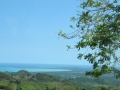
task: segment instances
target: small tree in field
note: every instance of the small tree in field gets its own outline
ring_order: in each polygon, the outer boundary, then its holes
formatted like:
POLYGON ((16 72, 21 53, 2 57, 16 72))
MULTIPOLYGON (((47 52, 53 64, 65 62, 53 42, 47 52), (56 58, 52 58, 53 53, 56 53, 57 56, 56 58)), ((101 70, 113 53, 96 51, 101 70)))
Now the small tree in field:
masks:
MULTIPOLYGON (((77 24, 76 25, 75 27, 71 25, 69 26, 74 30, 72 33, 68 34, 64 33, 61 31, 57 34, 67 39, 72 39, 77 37, 80 40, 75 44, 75 48, 79 50, 80 52, 77 58, 79 59, 83 59, 83 58, 93 65, 93 71, 86 72, 86 75, 91 75, 94 77, 98 77, 101 75, 112 72, 112 71, 114 72, 116 77, 118 77, 120 76, 119 71, 114 67, 120 63, 120 57, 116 55, 116 51, 120 48, 120 1, 118 0, 80 0, 80 7, 79 5, 80 11, 77 11, 77 17, 71 17, 71 21, 73 21, 77 24), (87 48, 92 50, 92 52, 89 52, 89 50, 86 51, 88 52, 81 52, 81 49, 83 48, 87 49, 87 48)), ((70 48, 70 46, 67 47, 70 48)))

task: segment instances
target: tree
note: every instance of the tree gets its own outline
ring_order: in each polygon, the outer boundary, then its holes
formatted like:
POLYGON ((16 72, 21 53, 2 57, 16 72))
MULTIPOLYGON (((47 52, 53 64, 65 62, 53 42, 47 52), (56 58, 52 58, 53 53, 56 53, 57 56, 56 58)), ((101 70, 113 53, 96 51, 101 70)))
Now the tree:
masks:
POLYGON ((13 89, 9 87, 4 85, 0 85, 0 90, 13 90, 13 89))
MULTIPOLYGON (((98 77, 101 75, 112 72, 112 71, 118 76, 120 76, 117 69, 114 67, 120 63, 120 57, 116 55, 116 51, 120 48, 120 9, 119 0, 80 0, 80 11, 77 11, 77 17, 71 17, 71 21, 74 21, 76 24, 76 26, 69 25, 74 30, 73 32, 68 34, 64 33, 61 30, 58 34, 58 35, 63 37, 66 39, 80 38, 76 45, 75 43, 75 48, 79 50, 80 52, 82 48, 84 48, 88 50, 85 52, 81 52, 79 53, 77 58, 79 59, 83 59, 83 58, 93 65, 93 70, 91 71, 86 71, 86 75, 90 75, 94 77, 98 77), (88 48, 92 50, 92 52, 89 52, 88 48)), ((72 47, 68 46, 67 46, 69 50, 72 47)))
POLYGON ((25 89, 21 87, 20 87, 17 89, 15 90, 27 90, 25 89))

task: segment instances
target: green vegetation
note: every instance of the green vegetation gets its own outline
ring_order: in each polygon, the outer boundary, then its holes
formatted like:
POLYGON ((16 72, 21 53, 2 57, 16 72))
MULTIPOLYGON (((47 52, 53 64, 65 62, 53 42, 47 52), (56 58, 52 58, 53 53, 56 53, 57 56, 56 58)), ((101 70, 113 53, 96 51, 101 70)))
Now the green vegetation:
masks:
POLYGON ((24 70, 21 70, 17 72, 10 72, 4 73, 6 72, 1 72, 0 75, 2 77, 5 75, 6 78, 1 79, 0 82, 0 89, 11 90, 119 90, 120 88, 119 84, 120 82, 119 78, 117 81, 113 74, 107 74, 99 78, 95 78, 90 76, 86 76, 84 75, 84 71, 88 69, 86 68, 81 68, 71 67, 71 70, 73 71, 67 72, 57 72, 39 73, 31 73, 24 70), (82 71, 81 72, 81 73, 78 72, 82 71))
POLYGON ((64 80, 62 77, 58 76, 54 76, 49 74, 41 73, 32 74, 24 70, 20 70, 20 71, 13 73, 14 72, 10 73, 5 73, 1 72, 0 75, 2 77, 6 76, 4 77, 7 77, 2 79, 1 77, 0 84, 1 86, 0 90, 1 88, 2 90, 4 86, 4 88, 8 87, 11 89, 5 89, 8 90, 69 90, 67 89, 72 90, 77 90, 74 88, 80 87, 78 86, 74 86, 74 84, 77 85, 72 81, 68 80, 64 80))
MULTIPOLYGON (((114 75, 118 78, 120 75, 120 71, 115 68, 116 65, 119 65, 120 61, 120 56, 119 58, 116 54, 116 52, 120 47, 120 6, 118 0, 81 0, 80 3, 80 7, 79 5, 80 10, 77 11, 77 17, 71 17, 71 21, 77 22, 75 27, 71 25, 70 26, 74 31, 71 33, 69 34, 63 33, 61 30, 58 34, 66 39, 70 39, 77 38, 79 39, 75 47, 78 51, 81 51, 82 48, 86 48, 86 50, 85 52, 81 52, 79 53, 77 58, 80 59, 86 59, 89 63, 93 65, 93 70, 85 73, 87 74, 85 75, 90 75, 94 77, 100 77, 98 76, 108 73, 112 72, 116 73, 114 75)), ((67 45, 68 49, 72 48, 71 47, 67 45)))
MULTIPOLYGON (((93 69, 89 68, 83 69, 85 68, 75 68, 71 67, 72 71, 68 72, 63 72, 37 73, 31 73, 27 71, 23 70, 21 70, 17 72, 0 72, 0 90, 120 90, 120 79, 116 80, 116 78, 120 77, 120 72, 118 67, 116 70, 115 66, 120 63, 120 57, 119 57, 115 54, 116 52, 120 47, 120 5, 116 2, 119 0, 81 0, 80 5, 80 11, 78 11, 77 18, 73 17, 71 17, 71 21, 77 22, 75 27, 71 25, 69 26, 76 31, 71 32, 73 33, 68 34, 64 33, 61 30, 58 34, 66 39, 72 39, 76 37, 80 39, 79 40, 75 46, 75 48, 79 51, 84 48, 87 48, 86 52, 82 52, 78 54, 78 59, 86 59, 93 67, 93 69), (89 72, 87 71, 86 74, 91 76, 85 76, 84 74, 86 70, 87 70, 91 70, 89 72)), ((72 48, 71 47, 67 45, 68 49, 72 48)))
POLYGON ((12 90, 9 86, 1 85, 0 86, 0 90, 12 90))

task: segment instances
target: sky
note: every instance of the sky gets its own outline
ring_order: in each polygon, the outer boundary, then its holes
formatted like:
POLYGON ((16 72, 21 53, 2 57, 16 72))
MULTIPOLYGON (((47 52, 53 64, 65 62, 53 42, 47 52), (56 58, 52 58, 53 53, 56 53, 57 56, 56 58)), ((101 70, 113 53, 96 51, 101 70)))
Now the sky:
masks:
POLYGON ((71 23, 70 18, 71 16, 75 16, 77 14, 76 10, 80 9, 76 6, 79 6, 79 1, 75 0, 0 0, 0 12, 1 10, 0 17, 0 63, 27 63, 48 64, 65 64, 82 65, 86 65, 90 64, 87 61, 83 60, 78 60, 76 55, 80 52, 76 49, 72 49, 67 51, 67 49, 66 45, 72 45, 74 46, 77 42, 78 41, 74 39, 72 40, 67 40, 60 37, 58 35, 59 30, 61 29, 65 32, 70 32, 74 31, 68 26, 71 24, 76 24, 72 22, 71 23))

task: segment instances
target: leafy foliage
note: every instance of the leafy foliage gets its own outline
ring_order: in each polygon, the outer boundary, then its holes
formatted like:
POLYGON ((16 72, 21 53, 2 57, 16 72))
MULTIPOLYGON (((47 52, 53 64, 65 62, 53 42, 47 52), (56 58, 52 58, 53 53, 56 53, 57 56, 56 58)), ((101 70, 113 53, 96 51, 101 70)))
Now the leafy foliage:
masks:
POLYGON ((24 70, 21 70, 19 71, 14 74, 19 75, 25 76, 26 75, 31 75, 28 71, 24 70))
MULTIPOLYGON (((70 26, 71 28, 75 30, 75 31, 69 34, 63 33, 61 30, 58 35, 59 35, 67 39, 79 38, 79 40, 75 46, 75 48, 81 51, 82 48, 87 48, 91 49, 93 53, 92 53, 88 51, 84 53, 82 51, 80 54, 79 53, 77 58, 80 59, 84 58, 86 60, 93 65, 93 71, 87 72, 86 71, 86 75, 91 75, 95 77, 99 77, 101 75, 115 71, 114 69, 116 65, 118 65, 120 62, 120 57, 119 57, 115 54, 116 52, 120 47, 120 6, 118 2, 120 1, 116 0, 83 0, 83 3, 81 0, 80 5, 80 11, 77 11, 77 18, 75 17, 71 17, 71 21, 77 22, 75 27, 71 25, 70 26)), ((120 76, 120 72, 115 75, 120 76)))
POLYGON ((12 78, 12 76, 3 72, 0 72, 0 80, 3 79, 11 80, 12 78))
MULTIPOLYGON (((24 74, 22 73, 25 71, 21 71, 20 70, 21 74, 20 73, 16 75, 19 71, 18 72, 14 72, 14 75, 13 72, 6 73, 6 75, 12 74, 12 78, 13 77, 11 80, 7 78, 6 79, 4 78, 0 80, 0 89, 9 90, 120 90, 120 86, 119 84, 120 80, 116 80, 112 74, 106 75, 101 76, 103 77, 97 78, 86 76, 83 73, 77 72, 82 70, 85 68, 81 68, 81 70, 77 67, 71 67, 73 68, 71 72, 55 72, 50 74, 40 73, 29 73, 31 74, 30 76, 26 75, 25 76, 26 78, 18 77, 24 74), (64 78, 61 77, 56 80, 56 76, 59 75, 66 77, 64 78), (15 81, 18 80, 22 81, 19 84, 15 81), (34 74, 35 81, 34 79, 31 79, 34 74), (27 78, 28 76, 29 78, 27 78), (12 79, 12 83, 11 81, 12 79), (56 74, 57 73, 59 74, 56 74), (52 74, 54 75, 51 75, 52 74), (66 78, 67 77, 69 78, 66 78), (45 79, 42 79, 43 78, 45 79)), ((114 69, 116 73, 118 71, 114 69)), ((87 70, 88 68, 84 69, 87 70)), ((10 76, 9 78, 11 78, 10 76)))
POLYGON ((15 90, 25 90, 25 89, 21 87, 17 89, 15 90))
POLYGON ((14 90, 9 87, 4 85, 0 85, 0 90, 14 90))
POLYGON ((59 77, 56 77, 48 74, 38 73, 36 75, 36 79, 41 82, 42 80, 42 82, 51 81, 59 81, 59 77))

